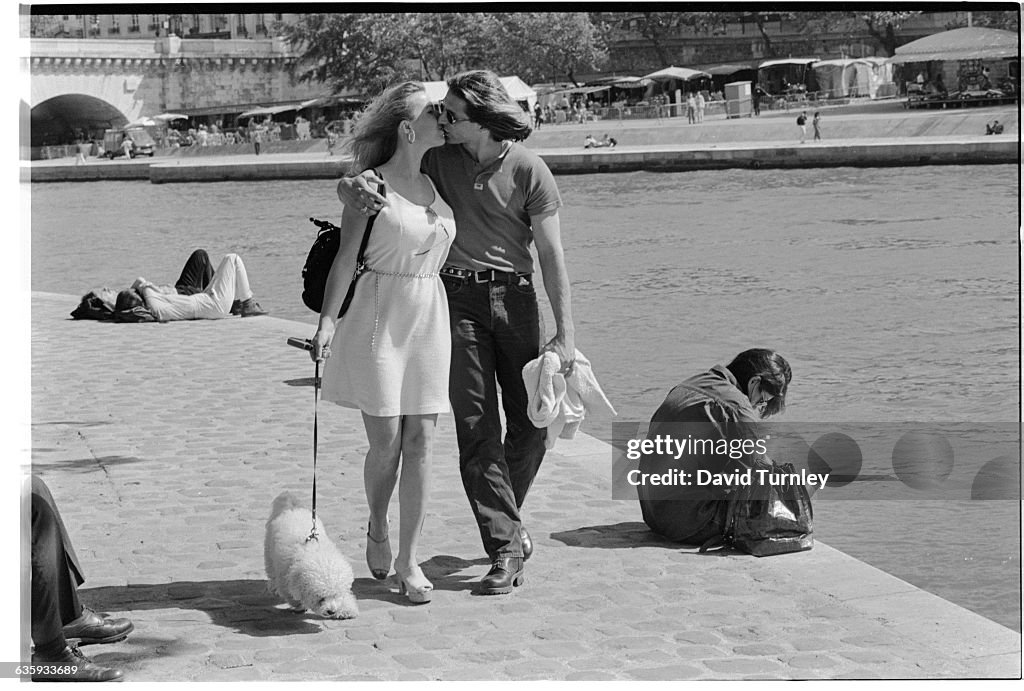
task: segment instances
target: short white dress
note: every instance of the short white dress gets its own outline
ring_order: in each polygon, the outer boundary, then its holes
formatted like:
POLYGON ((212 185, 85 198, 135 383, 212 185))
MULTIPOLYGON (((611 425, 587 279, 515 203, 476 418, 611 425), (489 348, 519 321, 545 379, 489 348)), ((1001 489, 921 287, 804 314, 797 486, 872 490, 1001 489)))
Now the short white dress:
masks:
POLYGON ((375 416, 442 414, 449 410, 448 391, 451 342, 448 307, 445 290, 438 273, 444 263, 456 232, 453 213, 431 182, 435 200, 428 206, 416 204, 398 194, 385 182, 387 202, 374 221, 364 258, 369 269, 358 281, 350 308, 338 323, 331 347, 331 356, 325 361, 322 382, 322 399, 375 416))

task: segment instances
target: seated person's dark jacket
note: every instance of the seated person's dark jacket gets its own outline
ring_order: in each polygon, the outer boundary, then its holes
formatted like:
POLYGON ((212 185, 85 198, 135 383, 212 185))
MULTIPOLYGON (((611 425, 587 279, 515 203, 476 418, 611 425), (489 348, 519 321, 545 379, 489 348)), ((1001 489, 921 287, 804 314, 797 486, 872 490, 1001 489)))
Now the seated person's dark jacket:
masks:
MULTIPOLYGON (((684 453, 677 459, 672 455, 648 454, 639 458, 639 470, 643 473, 663 473, 674 468, 686 472, 690 485, 638 485, 637 489, 644 521, 654 531, 671 540, 691 544, 699 544, 722 533, 727 507, 727 492, 731 487, 707 485, 697 486, 697 469, 726 474, 740 472, 755 465, 766 467, 767 461, 758 462, 750 455, 737 458, 715 453, 684 453)), ((711 370, 688 379, 671 390, 652 418, 646 438, 653 439, 659 435, 680 439, 757 439, 760 419, 747 397, 738 387, 735 377, 724 366, 716 365, 711 370)))

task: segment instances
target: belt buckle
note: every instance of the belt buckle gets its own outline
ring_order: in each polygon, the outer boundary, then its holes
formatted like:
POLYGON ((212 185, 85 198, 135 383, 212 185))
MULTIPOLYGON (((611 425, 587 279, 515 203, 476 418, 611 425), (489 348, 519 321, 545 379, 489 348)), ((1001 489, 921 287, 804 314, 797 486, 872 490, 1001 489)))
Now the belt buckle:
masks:
POLYGON ((493 280, 494 276, 493 275, 494 273, 492 269, 487 271, 473 272, 473 278, 475 283, 479 284, 486 283, 493 280), (486 277, 481 278, 482 274, 486 277))

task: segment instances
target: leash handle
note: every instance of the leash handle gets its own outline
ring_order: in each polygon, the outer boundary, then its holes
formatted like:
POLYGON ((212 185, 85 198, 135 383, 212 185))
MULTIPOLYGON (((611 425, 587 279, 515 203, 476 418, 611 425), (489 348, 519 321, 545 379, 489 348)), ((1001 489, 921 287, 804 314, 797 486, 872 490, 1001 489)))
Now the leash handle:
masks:
POLYGON ((315 361, 314 392, 314 414, 313 437, 313 468, 312 499, 311 503, 312 511, 312 528, 306 542, 319 539, 316 527, 316 477, 318 446, 318 406, 320 383, 320 361, 315 361))

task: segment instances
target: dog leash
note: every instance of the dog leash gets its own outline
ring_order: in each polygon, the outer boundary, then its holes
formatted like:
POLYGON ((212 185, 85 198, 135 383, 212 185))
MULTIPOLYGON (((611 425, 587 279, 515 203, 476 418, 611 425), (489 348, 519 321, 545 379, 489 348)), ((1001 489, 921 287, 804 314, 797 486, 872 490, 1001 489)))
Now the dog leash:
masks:
POLYGON ((314 392, 314 414, 313 437, 313 471, 312 494, 312 526, 310 534, 307 538, 306 542, 318 540, 318 535, 316 525, 316 476, 318 444, 318 406, 320 383, 320 361, 315 361, 314 392))

